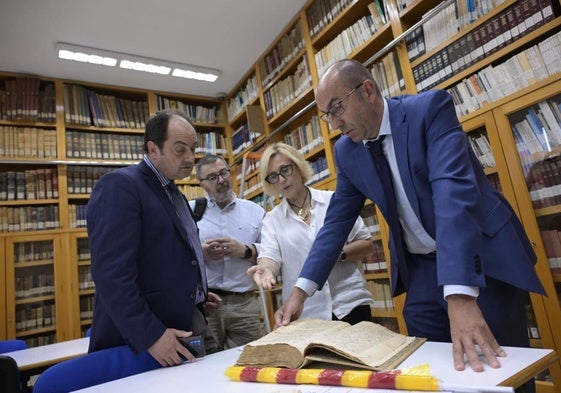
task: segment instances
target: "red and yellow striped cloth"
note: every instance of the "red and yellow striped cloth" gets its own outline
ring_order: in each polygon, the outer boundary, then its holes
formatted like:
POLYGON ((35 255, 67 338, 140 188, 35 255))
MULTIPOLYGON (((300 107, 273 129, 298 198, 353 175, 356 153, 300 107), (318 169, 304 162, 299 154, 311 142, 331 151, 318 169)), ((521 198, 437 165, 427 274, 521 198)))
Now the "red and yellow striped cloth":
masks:
POLYGON ((396 370, 381 372, 358 370, 316 369, 293 369, 266 367, 249 367, 233 366, 226 369, 225 375, 231 379, 236 381, 284 384, 305 384, 341 386, 367 388, 431 391, 440 391, 439 381, 431 375, 428 365, 425 365, 405 370, 396 370))

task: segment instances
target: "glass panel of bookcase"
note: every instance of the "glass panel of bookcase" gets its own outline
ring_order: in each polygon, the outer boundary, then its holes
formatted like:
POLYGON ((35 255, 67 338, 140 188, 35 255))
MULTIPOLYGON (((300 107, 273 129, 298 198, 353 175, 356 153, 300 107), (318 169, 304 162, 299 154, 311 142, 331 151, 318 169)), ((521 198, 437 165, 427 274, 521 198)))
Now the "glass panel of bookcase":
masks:
POLYGON ((487 136, 487 132, 484 126, 483 127, 473 130, 468 133, 468 139, 473 151, 476 155, 483 168, 494 168, 496 165, 495 159, 487 136))
POLYGON ((377 279, 373 280, 368 280, 367 283, 369 289, 373 295, 374 299, 374 303, 372 307, 373 311, 395 311, 394 303, 391 294, 391 289, 389 279, 377 279))
POLYGON ((560 293, 561 272, 561 242, 560 238, 561 226, 561 101, 561 95, 557 95, 510 115, 509 119, 516 144, 531 201, 535 210, 545 249, 556 286, 557 292, 560 293))
POLYGON ((55 342, 55 335, 54 331, 56 327, 55 302, 54 298, 55 290, 54 265, 54 240, 49 240, 21 242, 14 243, 14 250, 16 317, 16 336, 25 339, 29 346, 41 345, 55 342))

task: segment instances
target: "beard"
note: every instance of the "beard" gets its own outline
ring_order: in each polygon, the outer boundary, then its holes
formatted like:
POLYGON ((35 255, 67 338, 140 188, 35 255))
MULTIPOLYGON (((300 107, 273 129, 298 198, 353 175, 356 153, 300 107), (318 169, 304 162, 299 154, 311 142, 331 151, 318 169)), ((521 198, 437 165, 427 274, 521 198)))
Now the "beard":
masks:
POLYGON ((231 187, 228 183, 224 183, 217 186, 215 198, 214 198, 217 203, 221 203, 226 202, 232 197, 232 192, 231 187))

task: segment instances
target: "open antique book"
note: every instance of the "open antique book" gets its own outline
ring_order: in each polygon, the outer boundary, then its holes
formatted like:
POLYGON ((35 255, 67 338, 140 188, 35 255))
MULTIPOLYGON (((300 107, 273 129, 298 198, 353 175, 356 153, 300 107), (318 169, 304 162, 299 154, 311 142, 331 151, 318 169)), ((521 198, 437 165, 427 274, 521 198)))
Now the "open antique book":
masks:
POLYGON ((396 367, 426 340, 422 338, 410 337, 392 331, 378 324, 371 322, 363 322, 353 325, 340 321, 330 321, 315 319, 302 319, 293 322, 287 326, 281 327, 259 339, 249 343, 244 348, 235 365, 242 366, 299 368, 310 367, 311 362, 317 362, 342 365, 349 367, 379 371, 392 369, 396 367))

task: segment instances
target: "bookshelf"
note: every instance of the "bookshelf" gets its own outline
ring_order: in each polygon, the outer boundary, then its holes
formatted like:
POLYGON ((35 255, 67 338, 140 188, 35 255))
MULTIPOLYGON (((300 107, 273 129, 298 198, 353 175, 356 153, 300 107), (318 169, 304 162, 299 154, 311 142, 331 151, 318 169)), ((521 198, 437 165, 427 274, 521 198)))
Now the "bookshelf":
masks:
MULTIPOLYGON (((219 99, 137 89, 0 72, 0 259, 2 263, 0 282, 3 292, 0 298, 0 339, 19 338, 26 340, 29 347, 82 337, 91 323, 95 289, 91 278, 85 211, 91 191, 101 176, 120 167, 137 163, 143 156, 143 139, 145 123, 150 114, 164 108, 185 110, 191 117, 200 137, 198 156, 211 152, 230 156, 231 151, 225 131, 226 109, 223 101, 219 99)), ((205 194, 193 176, 178 182, 180 189, 191 199, 205 194)))
MULTIPOLYGON (((268 130, 264 137, 254 142, 249 149, 254 151, 272 142, 284 141, 298 147, 310 161, 320 156, 326 159, 329 176, 314 185, 319 188, 333 189, 336 180, 332 148, 341 134, 320 123, 321 144, 311 147, 302 141, 302 133, 319 113, 313 99, 313 91, 323 70, 336 59, 347 57, 363 62, 372 72, 387 97, 406 93, 411 94, 434 88, 447 90, 453 97, 460 120, 488 177, 513 206, 535 246, 538 257, 536 269, 548 293, 548 297, 532 295, 528 303, 529 335, 533 346, 561 349, 561 339, 552 333, 561 323, 561 275, 558 268, 561 244, 557 239, 561 228, 557 218, 561 218, 559 187, 561 180, 551 174, 561 162, 560 129, 561 117, 550 102, 558 103, 561 93, 559 57, 560 53, 561 7, 559 0, 493 0, 474 2, 475 8, 467 8, 468 2, 429 0, 335 1, 310 0, 262 55, 248 73, 255 76, 260 98, 251 104, 261 105, 266 114, 269 108, 266 96, 274 85, 293 73, 300 60, 306 58, 312 87, 282 103, 282 108, 266 118, 268 130), (295 55, 275 69, 274 78, 262 70, 262 62, 269 58, 283 39, 297 25, 302 29, 304 47, 295 50, 295 55), (548 144, 544 145, 544 134, 524 128, 528 140, 519 139, 519 124, 533 107, 540 121, 549 121, 548 144), (528 162, 534 163, 533 180, 527 180, 528 162), (552 110, 543 118, 544 101, 552 110)), ((393 304, 380 294, 389 279, 386 271, 371 272, 372 264, 379 267, 387 255, 387 225, 380 219, 379 233, 373 232, 373 241, 379 243, 383 253, 365 262, 366 278, 373 283, 373 291, 382 303, 373 312, 374 319, 403 332, 405 328, 401 315, 404 297, 393 298, 393 304)), ((561 369, 558 361, 538 382, 538 392, 552 392, 561 385, 561 369)), ((366 203, 363 214, 367 219, 378 212, 366 203)), ((238 96, 240 88, 235 88, 230 96, 238 96)))

